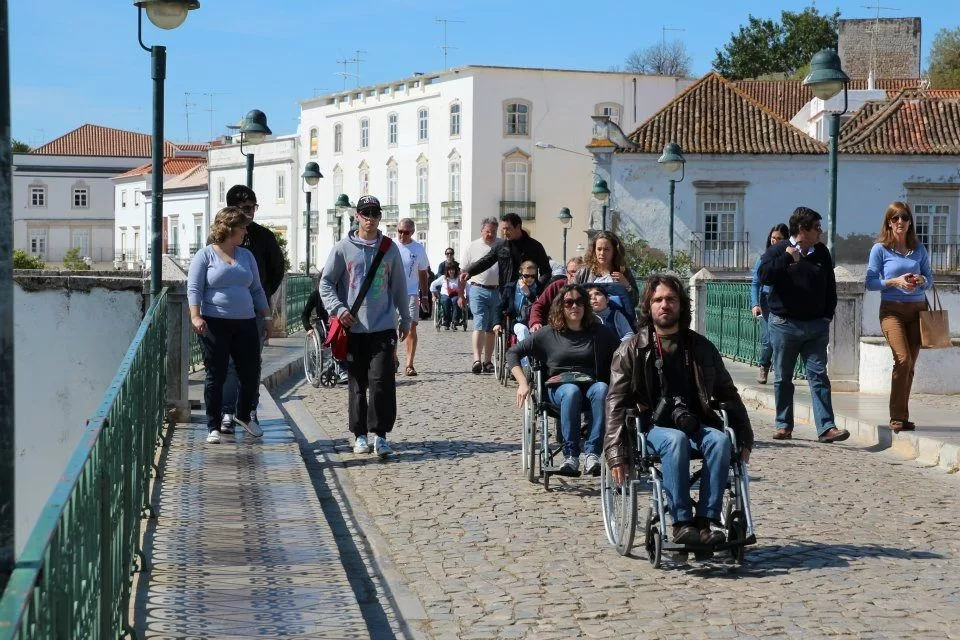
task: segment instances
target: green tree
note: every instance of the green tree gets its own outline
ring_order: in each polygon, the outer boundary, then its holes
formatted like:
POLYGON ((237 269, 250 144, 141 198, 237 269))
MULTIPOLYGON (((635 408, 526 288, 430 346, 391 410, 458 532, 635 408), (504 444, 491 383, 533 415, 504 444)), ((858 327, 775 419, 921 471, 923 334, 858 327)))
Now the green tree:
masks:
POLYGON ((769 74, 781 74, 785 77, 794 77, 798 70, 808 63, 814 54, 824 48, 836 48, 838 40, 837 22, 840 15, 839 9, 830 15, 821 15, 815 7, 809 7, 800 12, 782 11, 780 21, 759 18, 749 15, 747 25, 741 26, 737 34, 732 34, 730 42, 717 52, 712 67, 727 79, 757 78, 769 74))
POLYGON ((32 256, 19 249, 15 249, 13 252, 13 269, 45 269, 46 265, 40 256, 32 256))
POLYGON ((89 270, 91 267, 83 261, 79 247, 74 247, 65 253, 62 260, 63 265, 67 270, 74 271, 80 271, 89 270))
POLYGON ((928 63, 928 74, 932 88, 941 89, 951 89, 960 88, 960 28, 951 29, 943 28, 936 33, 932 42, 931 51, 928 63))
POLYGON ((12 143, 12 153, 28 153, 33 150, 31 148, 28 144, 13 138, 12 143))
MULTIPOLYGON (((642 284, 642 280, 652 273, 665 272, 667 268, 667 254, 661 250, 650 247, 648 242, 631 231, 627 231, 620 236, 627 262, 638 284, 642 284)), ((674 273, 684 281, 690 278, 691 272, 691 261, 687 253, 681 251, 674 254, 674 273)))
POLYGON ((285 267, 285 272, 289 272, 291 268, 291 264, 289 260, 287 241, 284 235, 283 235, 275 228, 268 225, 264 225, 272 231, 283 254, 285 267))

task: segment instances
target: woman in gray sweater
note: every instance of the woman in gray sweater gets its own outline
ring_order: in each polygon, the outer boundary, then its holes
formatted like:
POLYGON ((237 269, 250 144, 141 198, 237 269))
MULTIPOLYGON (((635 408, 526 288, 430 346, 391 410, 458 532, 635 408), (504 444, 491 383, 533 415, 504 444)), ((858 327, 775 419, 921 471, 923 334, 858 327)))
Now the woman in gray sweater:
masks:
POLYGON ((271 318, 269 304, 260 280, 257 264, 253 254, 240 246, 245 238, 248 219, 237 207, 226 207, 218 212, 210 233, 210 243, 195 255, 190 264, 187 291, 192 327, 199 337, 206 371, 204 398, 208 428, 207 443, 215 444, 221 441, 221 416, 223 389, 229 358, 233 358, 240 383, 240 397, 234 420, 255 437, 263 435, 259 424, 251 419, 260 373, 260 339, 255 318, 257 313, 267 319, 265 330, 269 335, 271 318))

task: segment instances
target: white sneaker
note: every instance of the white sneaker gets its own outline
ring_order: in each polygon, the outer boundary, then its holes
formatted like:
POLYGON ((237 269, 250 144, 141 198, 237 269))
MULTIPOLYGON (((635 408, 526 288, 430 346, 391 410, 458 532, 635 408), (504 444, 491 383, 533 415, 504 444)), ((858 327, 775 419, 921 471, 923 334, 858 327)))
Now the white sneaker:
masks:
POLYGON ((251 411, 251 421, 257 422, 259 424, 258 414, 256 409, 255 409, 251 411))
POLYGON ((370 453, 371 449, 366 437, 361 435, 362 436, 357 436, 353 450, 355 454, 361 454, 370 453))
POLYGON ((585 456, 584 475, 599 476, 601 468, 599 457, 596 454, 590 453, 585 456))
POLYGON ((260 437, 263 435, 263 431, 258 422, 252 416, 246 423, 235 416, 234 421, 246 430, 251 436, 260 437))
POLYGON ((382 458, 386 457, 392 454, 393 450, 385 438, 380 436, 376 436, 374 442, 374 452, 382 458))
POLYGON ((580 476, 579 465, 579 458, 575 456, 567 456, 557 472, 558 475, 573 476, 580 476))
POLYGON ((226 434, 234 434, 234 414, 225 413, 221 420, 220 429, 221 433, 226 434))
POLYGON ((217 430, 213 430, 208 433, 207 439, 206 437, 206 442, 210 444, 217 444, 221 443, 221 432, 217 430))

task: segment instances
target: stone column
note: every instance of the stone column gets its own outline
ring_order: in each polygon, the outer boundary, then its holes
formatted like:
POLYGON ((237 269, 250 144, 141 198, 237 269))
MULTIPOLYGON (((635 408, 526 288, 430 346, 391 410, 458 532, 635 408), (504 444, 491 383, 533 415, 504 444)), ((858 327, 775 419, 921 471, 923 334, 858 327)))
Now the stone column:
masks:
POLYGON ((702 335, 706 335, 707 305, 707 282, 717 279, 708 269, 703 268, 691 277, 689 281, 690 287, 692 326, 691 328, 702 335))
POLYGON ((830 341, 828 355, 828 373, 833 391, 859 391, 860 342, 862 330, 863 299, 865 290, 863 276, 852 273, 842 266, 837 266, 835 270, 838 301, 834 319, 830 326, 830 341))

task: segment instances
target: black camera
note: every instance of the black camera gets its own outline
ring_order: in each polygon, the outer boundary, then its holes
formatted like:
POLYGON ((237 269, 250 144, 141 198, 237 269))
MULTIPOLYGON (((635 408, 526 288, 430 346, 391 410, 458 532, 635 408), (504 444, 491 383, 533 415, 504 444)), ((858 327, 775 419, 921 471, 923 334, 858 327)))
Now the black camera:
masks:
POLYGON ((682 431, 688 436, 695 434, 700 429, 700 420, 688 407, 683 397, 677 396, 662 396, 652 414, 652 420, 655 425, 667 427, 672 426, 682 431))

